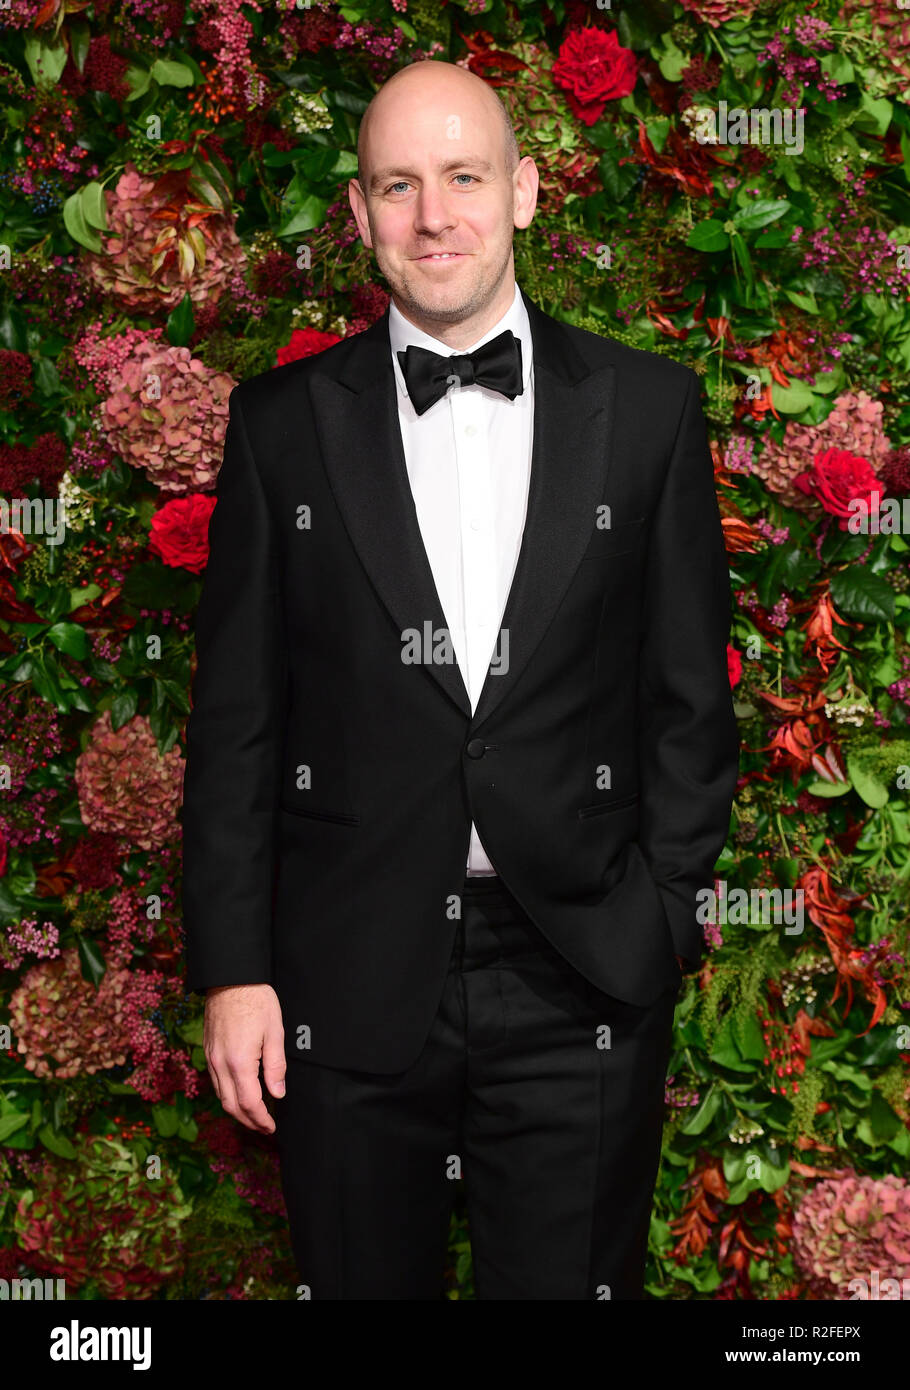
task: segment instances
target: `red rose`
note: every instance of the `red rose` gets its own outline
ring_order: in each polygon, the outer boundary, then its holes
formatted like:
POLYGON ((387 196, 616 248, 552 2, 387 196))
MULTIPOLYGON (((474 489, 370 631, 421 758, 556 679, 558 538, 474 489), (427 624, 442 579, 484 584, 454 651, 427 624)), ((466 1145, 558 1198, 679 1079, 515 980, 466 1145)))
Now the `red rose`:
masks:
POLYGON ((149 547, 166 565, 184 568, 199 574, 205 567, 208 557, 208 524, 217 499, 212 495, 192 494, 170 500, 154 514, 151 522, 149 547))
POLYGON ((742 658, 740 653, 733 646, 727 643, 727 659, 729 683, 732 689, 739 681, 742 673, 742 658))
POLYGON ((2 825, 0 825, 0 876, 4 875, 6 871, 8 859, 8 843, 2 825))
POLYGON ((870 510, 874 510, 873 494, 882 492, 881 483, 867 460, 840 449, 832 448, 815 455, 812 467, 794 478, 794 486, 808 496, 815 497, 829 514, 838 517, 840 530, 847 530, 849 517, 858 509, 850 507, 851 499, 863 499, 870 510))
POLYGON ((592 125, 601 117, 607 102, 631 94, 637 79, 637 61, 633 52, 620 46, 616 32, 590 27, 572 29, 565 37, 551 71, 555 83, 565 90, 568 103, 576 116, 586 125, 592 125))
POLYGON ((277 349, 277 364, 281 365, 319 353, 342 340, 338 335, 322 331, 309 327, 305 329, 294 329, 288 344, 277 349))

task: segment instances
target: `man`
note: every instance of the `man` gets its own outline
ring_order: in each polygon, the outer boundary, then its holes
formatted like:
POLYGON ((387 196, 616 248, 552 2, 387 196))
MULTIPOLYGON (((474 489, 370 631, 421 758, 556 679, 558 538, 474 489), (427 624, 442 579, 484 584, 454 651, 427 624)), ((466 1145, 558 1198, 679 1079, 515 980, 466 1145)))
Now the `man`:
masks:
POLYGON ((464 1176, 478 1299, 641 1299, 674 1009, 682 974, 702 953, 695 893, 709 883, 728 828, 738 745, 726 666, 730 586, 696 375, 679 364, 557 322, 516 287, 511 235, 534 217, 538 180, 533 160, 519 157, 505 109, 485 82, 453 64, 422 60, 390 78, 366 109, 349 196, 358 227, 392 290, 389 310, 369 329, 314 357, 256 376, 233 390, 198 628, 184 798, 184 897, 190 988, 207 989, 204 1050, 223 1109, 260 1133, 277 1129, 282 1178, 304 1298, 430 1299, 439 1298, 455 1178, 464 1176))

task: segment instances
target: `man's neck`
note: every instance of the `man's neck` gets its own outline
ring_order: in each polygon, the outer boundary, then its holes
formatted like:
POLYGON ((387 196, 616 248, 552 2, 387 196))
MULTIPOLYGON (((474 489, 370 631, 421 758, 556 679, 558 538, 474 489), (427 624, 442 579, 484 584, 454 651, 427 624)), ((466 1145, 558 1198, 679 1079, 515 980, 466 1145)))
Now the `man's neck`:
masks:
POLYGON ((509 283, 502 285, 493 303, 467 318, 456 323, 412 315, 392 294, 392 299, 403 318, 426 334, 456 351, 468 349, 500 322, 512 306, 515 298, 515 281, 513 277, 509 283))

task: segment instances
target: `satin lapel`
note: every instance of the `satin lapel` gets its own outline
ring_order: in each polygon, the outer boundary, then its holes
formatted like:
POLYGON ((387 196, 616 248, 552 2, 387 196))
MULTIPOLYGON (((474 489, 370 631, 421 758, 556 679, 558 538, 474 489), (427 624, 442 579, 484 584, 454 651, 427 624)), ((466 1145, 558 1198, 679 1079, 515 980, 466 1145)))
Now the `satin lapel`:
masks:
POLYGON ((433 659, 452 645, 440 639, 448 628, 423 541, 408 477, 399 420, 386 314, 359 336, 343 373, 337 377, 313 372, 309 380, 317 432, 328 477, 351 541, 404 643, 406 634, 417 633, 423 668, 467 716, 471 716, 470 700, 457 662, 433 659))
POLYGON ((532 460, 527 515, 515 573, 502 620, 497 653, 485 679, 472 724, 472 732, 493 713, 514 686, 553 619, 594 531, 597 507, 605 498, 605 482, 610 461, 614 412, 615 368, 608 364, 592 370, 576 350, 563 326, 536 306, 522 291, 529 316, 534 347, 534 415, 532 460))

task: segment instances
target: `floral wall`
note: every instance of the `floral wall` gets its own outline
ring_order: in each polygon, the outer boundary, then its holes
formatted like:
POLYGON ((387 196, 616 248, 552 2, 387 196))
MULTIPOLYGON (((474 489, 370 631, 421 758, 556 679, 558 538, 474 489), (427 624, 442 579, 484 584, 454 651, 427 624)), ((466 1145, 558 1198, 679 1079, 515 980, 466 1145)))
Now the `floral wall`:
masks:
MULTIPOLYGON (((706 960, 681 993, 648 1263, 648 1295, 665 1299, 836 1299, 877 1296, 869 1276, 910 1277, 910 983, 907 964, 910 861, 910 550, 910 406, 902 400, 910 375, 910 11, 902 0, 628 0, 614 4, 360 0, 342 6, 201 0, 12 0, 0 14, 0 1278, 62 1276, 70 1299, 288 1299, 296 1296, 273 1138, 255 1136, 221 1113, 204 1068, 201 999, 183 989, 179 814, 193 663, 193 629, 231 389, 237 381, 360 332, 384 312, 388 290, 358 236, 347 200, 360 115, 377 87, 400 66, 426 57, 461 62, 497 89, 542 177, 537 217, 515 241, 516 279, 537 304, 566 321, 692 366, 702 382, 735 606, 728 665, 742 736, 741 780, 705 921, 706 960)), ((470 1236, 459 1191, 446 1278, 449 1298, 472 1299, 470 1236)))

